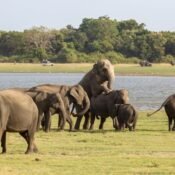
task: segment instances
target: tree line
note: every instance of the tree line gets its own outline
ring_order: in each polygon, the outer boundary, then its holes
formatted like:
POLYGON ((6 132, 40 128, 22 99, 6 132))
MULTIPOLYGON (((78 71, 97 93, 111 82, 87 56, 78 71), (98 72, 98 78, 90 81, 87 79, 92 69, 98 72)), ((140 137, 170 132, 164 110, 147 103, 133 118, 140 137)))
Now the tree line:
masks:
POLYGON ((97 19, 89 18, 84 18, 78 28, 68 25, 64 28, 59 30, 55 29, 49 29, 45 27, 35 27, 22 31, 24 32, 10 31, 0 31, 0 62, 39 62, 44 59, 48 59, 54 62, 65 62, 69 63, 78 62, 93 62, 100 58, 108 58, 113 63, 120 63, 137 62, 140 60, 147 60, 151 62, 169 62, 175 60, 175 32, 164 31, 160 32, 148 31, 143 23, 139 24, 133 19, 121 21, 117 21, 116 19, 111 19, 105 15, 97 19))

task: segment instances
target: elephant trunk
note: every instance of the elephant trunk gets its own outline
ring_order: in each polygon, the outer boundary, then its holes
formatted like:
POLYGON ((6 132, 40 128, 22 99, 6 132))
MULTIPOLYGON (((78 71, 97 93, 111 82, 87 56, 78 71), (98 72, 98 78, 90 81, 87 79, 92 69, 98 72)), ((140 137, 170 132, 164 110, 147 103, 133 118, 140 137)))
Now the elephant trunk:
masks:
POLYGON ((82 110, 75 115, 80 116, 81 116, 85 114, 90 108, 90 101, 87 95, 85 95, 83 103, 84 103, 83 107, 84 107, 83 110, 82 110), (84 105, 85 105, 86 106, 84 106, 84 105))
POLYGON ((110 69, 112 70, 109 70, 108 75, 108 88, 110 89, 114 89, 112 87, 114 82, 115 76, 114 69, 110 69))

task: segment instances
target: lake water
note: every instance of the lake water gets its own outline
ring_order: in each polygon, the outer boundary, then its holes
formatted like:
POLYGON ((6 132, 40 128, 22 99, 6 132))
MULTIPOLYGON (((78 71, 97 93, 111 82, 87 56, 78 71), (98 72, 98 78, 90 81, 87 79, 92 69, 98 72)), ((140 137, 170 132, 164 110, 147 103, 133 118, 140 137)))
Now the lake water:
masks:
MULTIPOLYGON (((167 97, 172 94, 175 93, 175 77, 143 76, 116 76, 114 87, 116 89, 120 89, 124 88, 128 90, 129 92, 130 102, 140 110, 149 110, 158 108, 167 97)), ((60 84, 73 85, 79 82, 84 75, 83 73, 0 73, 0 89, 3 89, 15 87, 31 87, 40 84, 47 83, 60 84)))

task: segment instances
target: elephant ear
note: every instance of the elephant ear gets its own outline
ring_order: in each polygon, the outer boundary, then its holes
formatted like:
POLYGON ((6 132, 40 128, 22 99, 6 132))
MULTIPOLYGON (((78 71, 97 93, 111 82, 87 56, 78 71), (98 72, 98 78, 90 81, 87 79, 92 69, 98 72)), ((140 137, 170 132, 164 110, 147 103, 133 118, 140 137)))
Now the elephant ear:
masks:
POLYGON ((58 104, 63 103, 63 101, 61 97, 60 93, 56 93, 54 94, 50 94, 50 97, 49 98, 51 103, 55 104, 58 103, 58 104))
POLYGON ((45 100, 46 99, 47 99, 48 94, 45 92, 40 92, 36 95, 35 100, 36 102, 40 102, 45 100))
POLYGON ((98 64, 96 62, 93 66, 93 71, 96 75, 98 72, 98 64))

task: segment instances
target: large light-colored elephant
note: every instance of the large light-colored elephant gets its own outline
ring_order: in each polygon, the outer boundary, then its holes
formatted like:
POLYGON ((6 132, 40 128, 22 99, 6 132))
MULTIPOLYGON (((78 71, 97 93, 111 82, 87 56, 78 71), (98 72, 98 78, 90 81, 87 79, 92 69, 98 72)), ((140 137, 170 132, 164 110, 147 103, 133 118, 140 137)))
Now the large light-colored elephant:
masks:
MULTIPOLYGON (((69 124, 70 130, 72 130, 72 121, 70 111, 71 111, 70 106, 73 103, 75 107, 75 108, 82 109, 78 111, 78 115, 82 115, 85 113, 86 113, 90 106, 90 102, 87 94, 81 86, 81 85, 68 86, 64 85, 45 84, 41 85, 39 85, 28 90, 28 91, 35 92, 44 92, 52 94, 53 93, 59 93, 64 103, 66 114, 70 114, 65 116, 67 116, 66 119, 67 120, 69 124)), ((62 126, 62 130, 63 129, 65 124, 63 120, 61 120, 62 116, 61 117, 59 121, 58 126, 62 126)))
MULTIPOLYGON (((87 93, 90 100, 92 97, 96 97, 103 92, 107 94, 108 93, 112 90, 112 88, 115 76, 114 72, 114 68, 110 61, 106 59, 101 59, 96 63, 94 64, 92 69, 85 75, 79 83, 84 89, 87 93)), ((81 121, 83 116, 78 115, 77 120, 75 125, 75 129, 79 129, 81 121)), ((89 115, 87 114, 85 114, 85 121, 83 127, 83 129, 87 129, 88 127, 89 119, 89 115)))
POLYGON ((100 60, 96 63, 94 64, 92 69, 85 75, 79 83, 84 89, 87 93, 89 97, 89 98, 98 96, 100 94, 103 92, 105 92, 107 93, 111 91, 115 76, 114 72, 114 68, 110 61, 106 59, 101 59, 103 60, 100 60))
POLYGON ((26 153, 37 152, 37 148, 34 142, 34 135, 36 131, 37 127, 38 119, 38 110, 36 105, 33 101, 31 97, 24 93, 19 91, 11 90, 2 90, 4 91, 0 91, 0 136, 2 149, 2 153, 6 153, 6 132, 19 132, 19 133, 26 141, 28 145, 28 147, 26 153))

